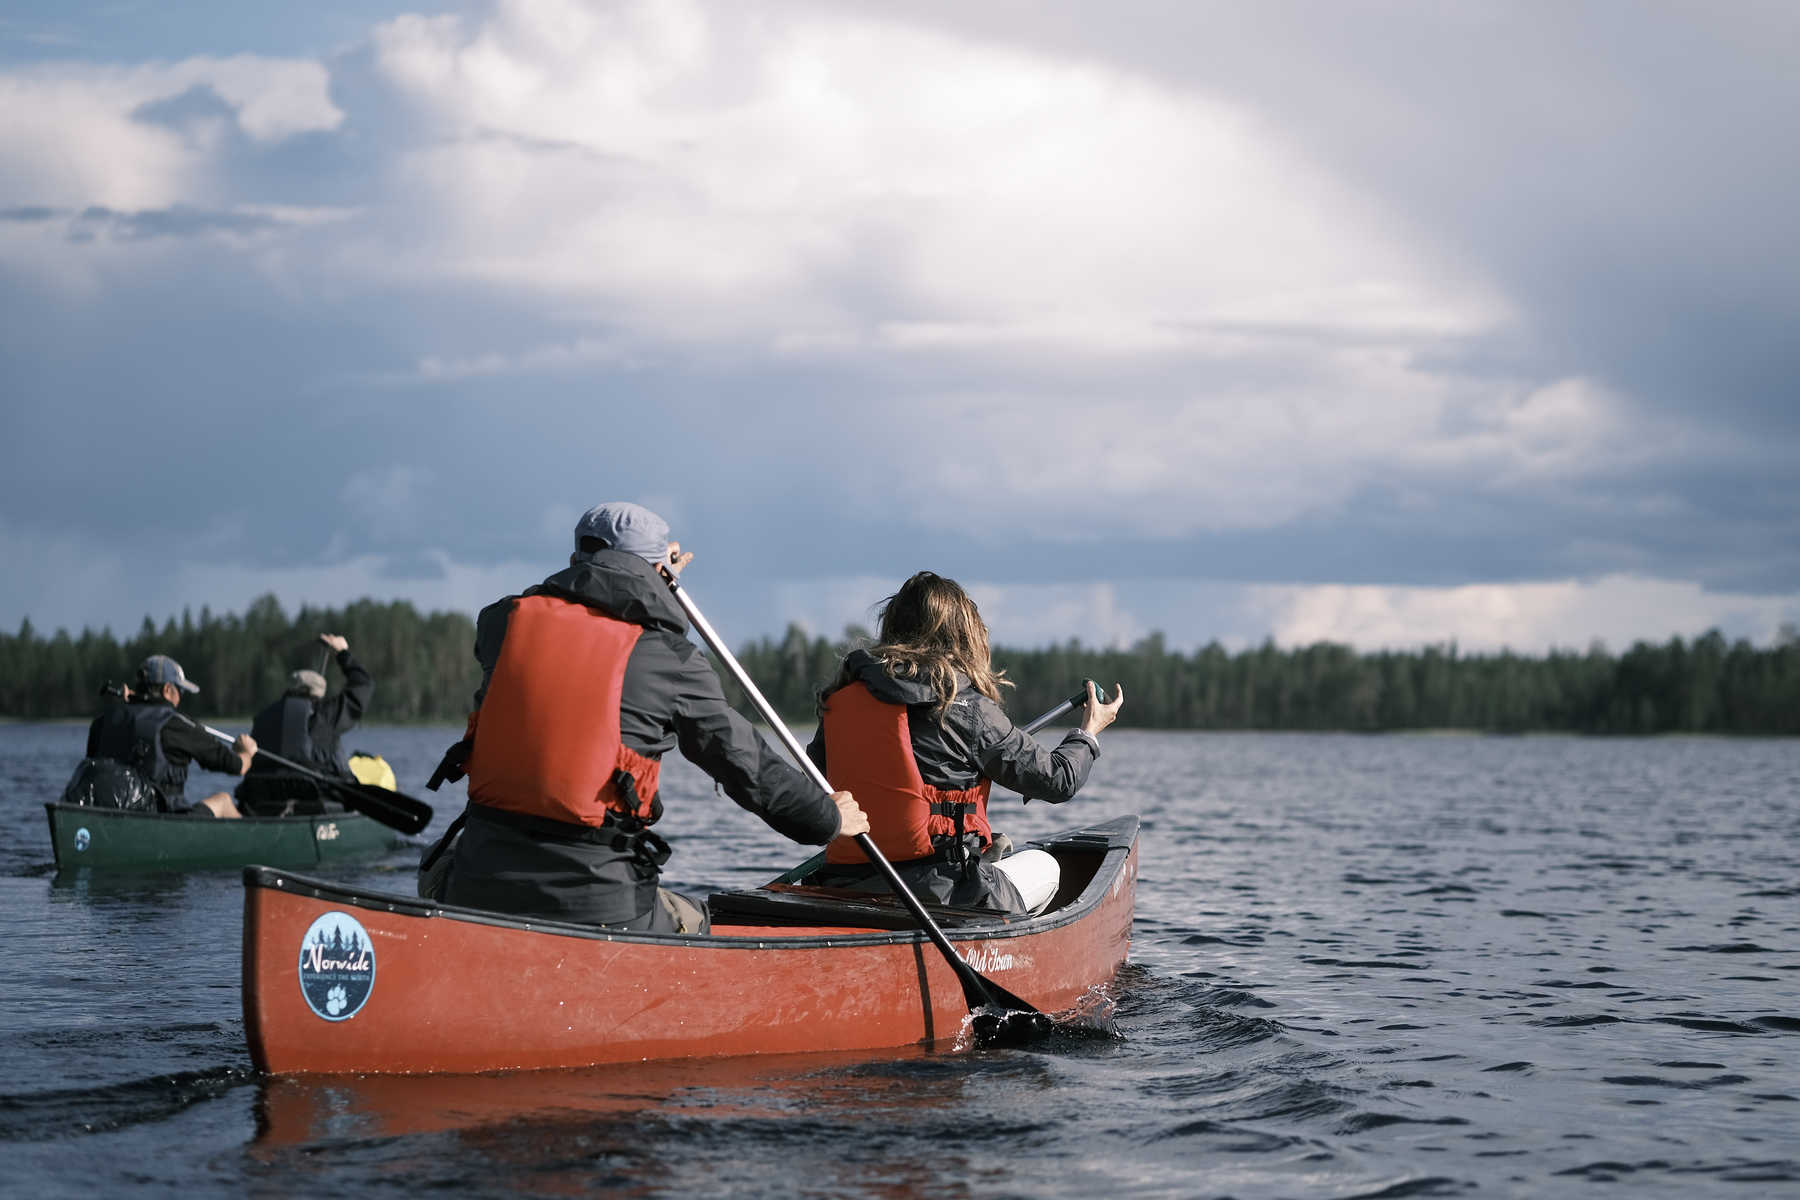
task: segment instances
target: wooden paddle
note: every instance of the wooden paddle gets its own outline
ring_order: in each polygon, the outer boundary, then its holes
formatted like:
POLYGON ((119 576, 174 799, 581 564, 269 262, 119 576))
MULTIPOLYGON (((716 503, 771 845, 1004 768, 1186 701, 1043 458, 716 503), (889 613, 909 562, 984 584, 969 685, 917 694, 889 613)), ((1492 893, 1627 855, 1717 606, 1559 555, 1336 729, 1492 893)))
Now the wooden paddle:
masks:
MULTIPOLYGON (((978 973, 965 961, 866 832, 853 839, 948 962, 959 980, 972 1016, 973 1029, 979 1042, 1023 1042, 1051 1030, 1050 1018, 1020 998, 978 973)), ((835 791, 705 618, 675 577, 664 575, 673 596, 715 655, 723 662, 801 770, 828 796, 835 791)))

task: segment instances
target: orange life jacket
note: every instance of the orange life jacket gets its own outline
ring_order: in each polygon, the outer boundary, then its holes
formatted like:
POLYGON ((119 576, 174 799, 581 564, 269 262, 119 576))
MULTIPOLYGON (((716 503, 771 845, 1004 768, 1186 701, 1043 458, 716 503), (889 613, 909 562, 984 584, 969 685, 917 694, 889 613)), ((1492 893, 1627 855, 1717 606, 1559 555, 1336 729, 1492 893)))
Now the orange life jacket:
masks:
POLYGON ((576 602, 546 594, 515 599, 481 707, 469 719, 470 750, 465 765, 470 800, 485 806, 570 823, 601 827, 609 812, 649 821, 656 794, 661 763, 623 745, 620 730, 620 705, 626 666, 642 628, 576 602))
MULTIPOLYGON (((829 780, 835 789, 851 791, 870 821, 870 835, 887 858, 905 862, 934 854, 933 836, 954 838, 959 832, 977 832, 984 847, 993 840, 986 810, 991 781, 982 778, 974 787, 960 790, 940 789, 924 782, 912 749, 907 707, 878 700, 860 681, 840 688, 826 699, 822 715, 829 780)), ((854 839, 841 837, 830 842, 825 853, 829 863, 849 864, 867 861, 854 839)))

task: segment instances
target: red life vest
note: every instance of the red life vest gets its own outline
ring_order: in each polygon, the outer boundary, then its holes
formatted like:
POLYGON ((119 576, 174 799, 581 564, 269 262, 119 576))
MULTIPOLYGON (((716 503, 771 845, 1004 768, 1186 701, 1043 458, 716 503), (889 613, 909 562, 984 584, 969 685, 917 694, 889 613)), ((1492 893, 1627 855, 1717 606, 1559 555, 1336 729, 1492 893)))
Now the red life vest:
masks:
POLYGON ((620 704, 627 661, 642 629, 581 604, 545 594, 516 599, 480 709, 469 718, 472 747, 465 763, 470 801, 497 809, 599 828, 609 812, 645 820, 651 817, 661 763, 623 745, 620 730, 620 704))
MULTIPOLYGON (((982 778, 974 787, 960 790, 940 789, 924 782, 912 749, 907 707, 878 700, 863 683, 851 683, 832 693, 825 701, 822 717, 829 780, 835 789, 851 791, 870 821, 870 835, 886 857, 899 862, 923 858, 934 854, 933 836, 956 837, 959 813, 962 832, 977 832, 984 847, 993 840, 986 810, 991 781, 982 778)), ((839 838, 828 844, 826 856, 829 863, 863 863, 867 860, 853 838, 839 838)))

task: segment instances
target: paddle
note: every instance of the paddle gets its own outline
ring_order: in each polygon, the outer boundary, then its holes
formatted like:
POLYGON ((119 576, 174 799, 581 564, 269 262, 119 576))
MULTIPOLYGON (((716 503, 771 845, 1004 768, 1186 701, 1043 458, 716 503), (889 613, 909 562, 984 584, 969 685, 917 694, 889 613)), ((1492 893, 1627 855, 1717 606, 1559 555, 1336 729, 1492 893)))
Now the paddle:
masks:
MULTIPOLYGON (((1086 685, 1094 681, 1084 680, 1082 690, 1021 727, 1026 734, 1034 734, 1066 713, 1087 703, 1087 692, 1086 685)), ((1104 690, 1095 684, 1096 699, 1100 703, 1106 703, 1104 690)))
MULTIPOLYGON (((985 1043, 1026 1041, 1051 1030, 1050 1018, 1022 999, 979 974, 969 966, 868 835, 864 832, 853 839, 945 958, 958 978, 971 1013, 976 1040, 985 1043)), ((715 655, 723 662, 798 766, 828 797, 835 791, 678 582, 672 575, 664 578, 679 605, 715 655)))
MULTIPOLYGON (((281 766, 312 779, 340 798, 347 807, 406 834, 414 834, 423 830, 433 819, 433 811, 429 805, 400 793, 358 781, 334 778, 260 748, 255 753, 281 766)), ((230 735, 175 711, 172 718, 205 733, 230 746, 235 741, 230 735)), ((109 685, 104 691, 122 698, 124 691, 109 685)))
MULTIPOLYGON (((403 833, 414 834, 426 828, 433 818, 433 809, 423 802, 398 792, 371 784, 329 776, 258 747, 256 755, 311 779, 338 797, 350 808, 403 833)), ((235 741, 230 735, 175 712, 175 717, 229 745, 235 741)))

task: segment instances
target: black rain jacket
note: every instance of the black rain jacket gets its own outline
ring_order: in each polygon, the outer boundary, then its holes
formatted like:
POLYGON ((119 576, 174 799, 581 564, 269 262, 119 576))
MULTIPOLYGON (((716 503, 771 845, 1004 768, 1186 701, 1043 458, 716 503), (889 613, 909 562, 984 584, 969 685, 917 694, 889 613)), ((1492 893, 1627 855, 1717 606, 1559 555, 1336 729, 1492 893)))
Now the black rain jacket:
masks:
MULTIPOLYGON (((341 690, 313 702, 306 724, 306 738, 312 743, 309 754, 301 744, 280 744, 282 708, 290 697, 284 695, 256 715, 252 731, 260 746, 326 774, 341 778, 353 778, 345 761, 340 739, 360 723, 372 698, 374 683, 371 674, 346 650, 337 653, 336 660, 345 677, 341 690), (266 740, 262 731, 272 731, 266 740)), ((252 761, 251 775, 259 775, 287 770, 259 756, 252 761)))

